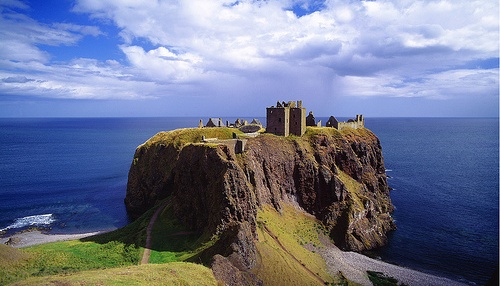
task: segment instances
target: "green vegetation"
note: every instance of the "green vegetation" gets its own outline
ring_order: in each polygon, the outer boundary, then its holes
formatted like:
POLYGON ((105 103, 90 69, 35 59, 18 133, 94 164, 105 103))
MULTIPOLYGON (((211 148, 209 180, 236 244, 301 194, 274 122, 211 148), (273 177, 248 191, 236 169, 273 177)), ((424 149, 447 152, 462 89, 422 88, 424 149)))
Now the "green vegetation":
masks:
POLYGON ((158 217, 152 231, 152 249, 149 263, 166 263, 176 261, 185 261, 197 255, 202 251, 216 242, 209 239, 203 236, 186 228, 173 217, 173 212, 172 205, 169 203, 158 217))
POLYGON ((291 206, 284 205, 281 215, 270 206, 264 206, 264 209, 258 212, 258 231, 259 240, 256 245, 260 255, 258 265, 254 271, 263 281, 265 285, 316 285, 323 284, 322 280, 325 282, 332 283, 336 282, 336 278, 330 276, 327 272, 325 263, 321 256, 313 251, 308 250, 303 246, 308 245, 311 247, 322 247, 318 237, 318 230, 322 231, 323 229, 320 223, 313 217, 297 210, 291 206))
POLYGON ((9 259, 2 259, 0 270, 0 285, 18 281, 33 276, 43 276, 57 274, 68 274, 86 270, 118 267, 137 264, 141 254, 141 248, 145 243, 145 230, 155 208, 153 208, 131 224, 123 228, 111 232, 90 237, 80 240, 67 241, 43 244, 21 249, 14 249, 10 247, 4 246, 0 249, 0 257, 8 255, 9 259), (17 259, 12 259, 9 257, 21 257, 17 259))
POLYGON ((20 250, 16 250, 23 258, 8 264, 4 262, 0 270, 0 285, 21 280, 33 276, 43 276, 55 274, 65 274, 72 273, 84 270, 116 267, 137 264, 139 253, 139 249, 132 245, 127 245, 121 242, 113 241, 104 244, 100 244, 95 242, 84 242, 75 240, 62 242, 44 244, 27 248, 20 250))
POLYGON ((235 128, 225 128, 191 128, 177 129, 172 131, 164 132, 160 132, 155 135, 143 144, 142 146, 148 147, 155 143, 161 143, 167 145, 172 144, 175 148, 179 149, 187 144, 201 142, 203 135, 206 138, 229 139, 233 139, 233 133, 240 135, 245 134, 239 130, 235 128))
POLYGON ((151 281, 140 279, 158 279, 156 284, 181 285, 211 285, 216 284, 211 272, 207 276, 207 268, 186 263, 181 263, 170 265, 170 262, 177 262, 184 261, 200 253, 214 242, 186 229, 176 220, 172 216, 172 205, 167 205, 158 218, 153 229, 153 245, 150 263, 169 263, 168 266, 162 266, 157 269, 166 269, 171 274, 164 277, 157 278, 153 275, 147 274, 155 269, 142 266, 130 267, 139 263, 146 238, 146 228, 156 208, 152 208, 137 220, 125 227, 114 231, 78 240, 51 243, 39 245, 22 249, 16 249, 1 245, 0 250, 0 286, 29 278, 20 284, 45 283, 51 279, 65 283, 80 285, 81 280, 86 284, 118 284, 126 281, 131 284, 140 284, 145 281, 151 281), (198 283, 190 277, 206 277, 198 283), (48 275, 62 275, 57 277, 48 275), (125 272, 130 274, 119 274, 125 272))
POLYGON ((18 263, 30 257, 29 256, 29 255, 22 251, 18 249, 16 249, 6 245, 0 244, 0 268, 4 268, 10 266, 10 265, 18 263))
POLYGON ((380 272, 371 271, 367 271, 368 275, 368 277, 373 284, 375 286, 397 286, 399 282, 395 278, 387 276, 384 274, 380 272))
POLYGON ((42 277, 30 278, 14 285, 117 285, 218 285, 210 269, 201 265, 190 263, 178 262, 158 265, 151 264, 138 266, 133 266, 101 270, 83 271, 73 275, 57 275, 42 277))
POLYGON ((337 129, 329 127, 312 127, 308 126, 307 128, 306 126, 306 131, 302 138, 307 139, 309 139, 315 136, 321 135, 332 136, 338 138, 340 138, 341 134, 337 129))
POLYGON ((368 129, 366 128, 355 128, 357 129, 350 128, 346 128, 338 132, 343 135, 354 135, 364 137, 371 137, 375 135, 368 129))

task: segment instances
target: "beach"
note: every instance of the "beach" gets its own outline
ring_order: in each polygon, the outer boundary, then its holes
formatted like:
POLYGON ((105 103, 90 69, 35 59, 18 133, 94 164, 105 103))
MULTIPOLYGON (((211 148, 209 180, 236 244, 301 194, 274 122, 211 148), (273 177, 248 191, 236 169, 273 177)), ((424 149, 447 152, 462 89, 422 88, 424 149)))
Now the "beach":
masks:
POLYGON ((0 243, 9 245, 16 248, 26 247, 41 244, 60 241, 75 240, 99 234, 100 232, 93 232, 77 234, 49 234, 43 233, 38 230, 29 231, 15 234, 9 236, 0 238, 0 243))
POLYGON ((388 263, 380 260, 374 259, 358 253, 352 252, 346 252, 341 250, 336 246, 326 237, 320 235, 320 239, 324 247, 312 247, 315 251, 321 255, 326 262, 328 271, 332 276, 340 272, 347 279, 362 285, 372 285, 367 275, 367 271, 371 271, 383 273, 386 276, 394 278, 398 280, 398 284, 413 285, 441 286, 464 285, 469 285, 464 283, 446 278, 432 275, 418 271, 388 263))

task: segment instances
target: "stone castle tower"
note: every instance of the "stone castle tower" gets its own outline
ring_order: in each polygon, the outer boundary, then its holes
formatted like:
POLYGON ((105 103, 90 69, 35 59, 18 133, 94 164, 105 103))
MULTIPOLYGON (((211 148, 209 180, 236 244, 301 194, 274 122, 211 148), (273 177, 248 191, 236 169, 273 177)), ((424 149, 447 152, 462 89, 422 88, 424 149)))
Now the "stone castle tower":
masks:
POLYGON ((282 102, 283 103, 277 102, 276 107, 272 106, 267 108, 267 112, 266 121, 267 119, 266 132, 281 136, 289 136, 290 134, 298 136, 302 136, 305 132, 306 128, 306 109, 302 105, 302 101, 289 101, 288 103, 282 102))

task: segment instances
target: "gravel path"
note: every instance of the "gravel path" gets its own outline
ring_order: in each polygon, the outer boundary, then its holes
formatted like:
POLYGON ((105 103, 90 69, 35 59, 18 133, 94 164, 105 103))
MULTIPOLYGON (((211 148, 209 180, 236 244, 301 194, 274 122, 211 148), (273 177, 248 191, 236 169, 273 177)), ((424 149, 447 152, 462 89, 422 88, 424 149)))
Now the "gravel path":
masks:
POLYGON ((168 200, 167 200, 160 206, 158 208, 155 212, 151 218, 146 230, 146 243, 142 258, 140 264, 148 264, 150 257, 151 253, 152 241, 152 230, 155 222, 157 218, 161 212, 166 206, 168 202, 168 200))
POLYGON ((388 276, 398 279, 398 283, 403 283, 407 285, 445 286, 464 285, 468 285, 453 280, 424 273, 406 268, 390 264, 379 260, 373 259, 355 252, 345 252, 338 249, 327 237, 322 237, 321 241, 325 247, 315 249, 326 261, 328 269, 332 275, 338 274, 340 272, 348 279, 363 285, 372 285, 367 276, 367 271, 372 271, 381 272, 388 276))

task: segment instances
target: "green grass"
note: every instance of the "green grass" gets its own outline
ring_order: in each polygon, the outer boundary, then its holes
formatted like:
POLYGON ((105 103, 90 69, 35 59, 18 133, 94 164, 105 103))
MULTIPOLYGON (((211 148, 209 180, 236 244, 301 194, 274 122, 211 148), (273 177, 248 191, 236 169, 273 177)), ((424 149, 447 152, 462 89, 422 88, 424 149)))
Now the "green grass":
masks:
POLYGON ((203 135, 207 138, 229 139, 233 139, 233 133, 240 135, 245 134, 239 130, 235 128, 229 128, 223 127, 221 128, 190 128, 178 129, 166 132, 160 132, 155 135, 147 141, 141 146, 146 147, 159 143, 167 145, 172 144, 175 148, 180 149, 187 144, 194 143, 200 143, 203 135))
POLYGON ((387 276, 384 274, 380 272, 371 271, 367 271, 368 275, 368 277, 373 284, 375 286, 397 286, 399 282, 395 278, 387 276))
POLYGON ((117 285, 218 285, 210 269, 201 265, 190 263, 178 263, 160 264, 153 264, 137 266, 132 266, 102 270, 83 271, 72 275, 57 275, 31 278, 17 283, 14 285, 117 285))
POLYGON ((266 206, 258 212, 258 233, 259 239, 257 243, 257 248, 259 252, 259 262, 254 272, 258 277, 262 279, 265 285, 317 285, 321 284, 314 275, 305 270, 304 266, 328 283, 336 280, 327 273, 325 262, 320 255, 304 248, 303 245, 310 244, 318 247, 322 247, 318 237, 318 231, 323 231, 321 224, 313 217, 295 209, 291 206, 284 205, 283 210, 281 215, 270 206, 266 206), (284 246, 287 251, 284 251, 278 243, 264 230, 265 225, 273 234, 277 236, 280 243, 284 246), (294 256, 299 262, 295 261, 294 256))
POLYGON ((118 267, 137 264, 142 254, 141 248, 145 243, 145 230, 155 209, 153 208, 131 224, 123 228, 107 233, 90 237, 80 240, 57 242, 38 245, 21 249, 14 249, 3 245, 0 249, 0 257, 6 256, 15 258, 3 259, 0 264, 0 286, 34 276, 43 276, 57 274, 69 274, 86 270, 118 267))
MULTIPOLYGON (((146 235, 146 228, 156 208, 152 208, 137 220, 123 228, 110 232, 78 240, 50 243, 30 247, 22 249, 16 249, 6 246, 0 246, 0 286, 32 277, 44 277, 51 275, 67 275, 79 277, 82 271, 101 269, 113 269, 119 267, 137 265, 142 256, 146 235)), ((171 205, 167 205, 158 218, 153 229, 153 243, 150 263, 157 264, 183 261, 194 256, 214 243, 209 239, 205 239, 198 234, 191 232, 173 218, 171 205)), ((45 281, 43 278, 36 280, 32 281, 45 281)))
POLYGON ((187 261, 201 253, 202 251, 215 244, 217 237, 209 237, 193 231, 187 228, 176 219, 174 219, 172 205, 168 204, 158 217, 152 231, 152 249, 149 263, 165 263, 177 261, 187 261))
POLYGON ((140 250, 133 245, 126 245, 123 243, 114 241, 103 244, 92 242, 82 242, 77 240, 44 244, 17 250, 22 253, 23 259, 12 262, 8 265, 4 263, 0 270, 0 285, 21 280, 33 276, 43 276, 55 274, 68 274, 84 270, 116 267, 137 264, 140 250))

